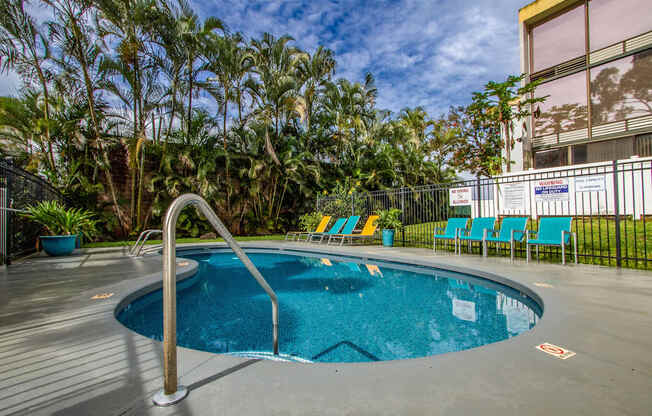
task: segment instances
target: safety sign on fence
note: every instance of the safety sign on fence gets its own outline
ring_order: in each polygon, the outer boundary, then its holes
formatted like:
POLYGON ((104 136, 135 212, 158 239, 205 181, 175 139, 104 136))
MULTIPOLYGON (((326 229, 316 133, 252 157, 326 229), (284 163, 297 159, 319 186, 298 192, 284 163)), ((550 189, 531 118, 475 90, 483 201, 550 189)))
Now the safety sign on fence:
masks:
POLYGON ((568 201, 569 197, 569 187, 568 178, 558 178, 554 179, 548 179, 535 181, 534 189, 535 193, 535 200, 539 202, 558 201, 568 201))
POLYGON ((605 175, 594 175, 590 176, 575 177, 575 192, 587 192, 604 191, 606 190, 605 179, 605 175))
POLYGON ((467 206, 471 205, 472 201, 472 187, 463 187, 461 188, 453 188, 449 189, 449 206, 467 206))

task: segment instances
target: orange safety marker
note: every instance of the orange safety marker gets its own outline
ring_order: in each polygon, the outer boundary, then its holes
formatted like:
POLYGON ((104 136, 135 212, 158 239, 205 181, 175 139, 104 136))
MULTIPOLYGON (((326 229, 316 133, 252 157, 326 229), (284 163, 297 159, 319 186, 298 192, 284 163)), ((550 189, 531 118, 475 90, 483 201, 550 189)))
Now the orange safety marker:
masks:
POLYGON ((576 353, 572 351, 566 349, 549 343, 544 343, 536 346, 536 348, 539 350, 563 360, 570 358, 576 355, 576 353))
POLYGON ((106 299, 111 297, 115 294, 113 293, 104 293, 100 294, 97 294, 90 298, 95 300, 100 299, 106 299))

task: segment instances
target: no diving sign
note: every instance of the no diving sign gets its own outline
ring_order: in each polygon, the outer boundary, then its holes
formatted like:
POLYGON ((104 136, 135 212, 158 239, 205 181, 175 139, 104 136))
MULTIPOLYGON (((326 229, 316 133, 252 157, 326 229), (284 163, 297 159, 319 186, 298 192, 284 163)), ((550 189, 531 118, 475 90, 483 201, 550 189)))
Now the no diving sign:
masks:
POLYGON ((537 349, 544 352, 548 354, 564 360, 572 357, 576 355, 576 353, 561 347, 548 343, 544 343, 536 346, 537 349))

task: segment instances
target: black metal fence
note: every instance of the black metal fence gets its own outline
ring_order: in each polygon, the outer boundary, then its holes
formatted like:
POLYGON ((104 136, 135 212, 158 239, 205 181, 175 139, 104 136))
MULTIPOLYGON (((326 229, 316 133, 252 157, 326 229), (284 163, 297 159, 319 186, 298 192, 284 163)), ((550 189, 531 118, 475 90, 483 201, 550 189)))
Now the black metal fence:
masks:
POLYGON ((28 206, 46 200, 57 200, 65 204, 65 198, 46 181, 41 178, 12 165, 10 161, 0 161, 0 264, 8 264, 12 260, 35 251, 38 238, 41 230, 40 226, 22 217, 21 212, 28 206))
MULTIPOLYGON (((494 217, 498 220, 510 216, 529 217, 528 229, 537 230, 538 218, 545 216, 572 216, 572 230, 577 236, 579 262, 586 263, 652 269, 652 157, 571 167, 519 172, 495 177, 410 188, 405 188, 350 195, 351 201, 348 205, 357 214, 364 218, 382 209, 397 208, 402 210, 403 229, 397 233, 397 244, 405 246, 432 247, 435 227, 444 227, 449 217, 494 217)), ((561 254, 559 248, 551 247, 540 252, 541 258, 559 261, 561 254)), ((326 211, 334 198, 327 196, 317 200, 317 210, 326 211)), ((525 257, 525 244, 520 244, 516 250, 517 255, 525 257)), ((497 254, 509 255, 509 248, 498 246, 497 254)), ((480 244, 476 244, 471 250, 480 250, 480 244)))

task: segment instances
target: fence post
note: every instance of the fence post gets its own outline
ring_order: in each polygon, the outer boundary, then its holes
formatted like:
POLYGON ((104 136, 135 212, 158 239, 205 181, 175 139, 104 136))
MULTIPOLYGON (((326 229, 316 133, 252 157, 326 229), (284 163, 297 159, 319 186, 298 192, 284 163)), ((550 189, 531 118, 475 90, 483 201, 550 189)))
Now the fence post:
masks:
MULTIPOLYGON (((13 229, 12 225, 13 219, 13 211, 8 210, 5 217, 6 223, 6 229, 5 227, 6 236, 5 251, 6 249, 5 265, 11 265, 11 254, 13 251, 12 247, 13 239, 13 229)), ((12 160, 8 158, 4 160, 9 169, 5 169, 6 175, 6 181, 5 200, 7 208, 13 208, 12 197, 12 185, 13 173, 10 168, 13 166, 12 160)))
POLYGON ((616 260, 617 267, 622 267, 621 237, 620 225, 619 206, 619 191, 617 171, 617 160, 613 160, 612 164, 613 178, 614 205, 615 227, 616 260))
POLYGON ((477 197, 477 217, 482 217, 481 206, 481 193, 480 178, 477 178, 476 182, 477 192, 476 191, 477 197))
MULTIPOLYGON (((405 212, 405 189, 401 187, 401 216, 405 222, 406 217, 405 212)), ((405 247, 405 227, 402 227, 401 230, 402 242, 402 246, 405 247)))

